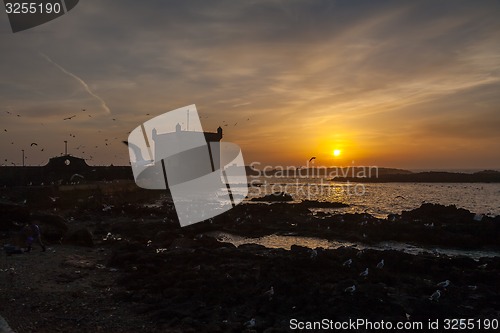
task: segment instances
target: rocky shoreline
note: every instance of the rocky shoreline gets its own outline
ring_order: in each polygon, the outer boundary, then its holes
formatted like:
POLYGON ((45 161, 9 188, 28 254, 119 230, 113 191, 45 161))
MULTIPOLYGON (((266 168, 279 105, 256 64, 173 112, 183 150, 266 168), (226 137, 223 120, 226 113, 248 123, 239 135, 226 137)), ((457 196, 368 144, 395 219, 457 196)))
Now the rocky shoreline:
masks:
POLYGON ((343 247, 336 249, 293 247, 289 250, 268 248, 254 244, 235 246, 208 236, 211 232, 227 232, 247 237, 257 237, 273 234, 287 234, 370 243, 389 240, 467 249, 499 249, 499 218, 480 216, 457 207, 426 204, 411 211, 381 219, 365 214, 313 214, 309 208, 321 207, 324 203, 256 203, 242 205, 209 221, 180 229, 171 202, 165 201, 160 205, 131 204, 124 202, 81 202, 68 206, 53 206, 49 209, 2 203, 0 231, 3 244, 12 241, 17 228, 26 220, 35 219, 39 221, 50 249, 45 254, 36 249, 30 254, 3 256, 0 273, 0 312, 16 332, 268 332, 290 332, 290 320, 313 321, 326 318, 337 321, 360 318, 397 322, 426 321, 437 318, 500 318, 499 257, 475 259, 464 257, 449 257, 431 253, 412 255, 393 250, 379 251, 343 247), (428 299, 437 290, 441 290, 439 300, 428 299), (451 281, 446 288, 437 285, 446 280, 451 281), (368 268, 367 276, 359 275, 368 268))

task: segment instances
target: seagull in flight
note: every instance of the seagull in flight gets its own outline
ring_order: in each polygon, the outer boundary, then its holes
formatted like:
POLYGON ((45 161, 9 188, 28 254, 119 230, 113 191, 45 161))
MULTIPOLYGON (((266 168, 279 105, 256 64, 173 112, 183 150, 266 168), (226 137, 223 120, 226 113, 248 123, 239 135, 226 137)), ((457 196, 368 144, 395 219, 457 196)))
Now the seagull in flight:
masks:
POLYGON ((71 119, 76 117, 76 115, 72 115, 72 116, 64 118, 63 120, 71 120, 71 119))
POLYGON ((315 159, 317 158, 314 156, 310 158, 309 161, 310 162, 315 159))

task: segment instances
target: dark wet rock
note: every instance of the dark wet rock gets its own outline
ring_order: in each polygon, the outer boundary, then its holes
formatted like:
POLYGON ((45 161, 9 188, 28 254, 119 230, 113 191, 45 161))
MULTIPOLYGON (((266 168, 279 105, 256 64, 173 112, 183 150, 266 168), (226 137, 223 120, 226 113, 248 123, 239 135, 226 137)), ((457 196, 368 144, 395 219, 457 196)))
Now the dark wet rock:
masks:
POLYGON ((338 202, 326 202, 310 200, 304 200, 301 202, 301 206, 302 205, 309 208, 342 208, 349 207, 349 205, 344 203, 338 202))
POLYGON ((293 201, 293 197, 290 195, 284 192, 277 192, 258 198, 252 198, 251 201, 256 201, 275 202, 280 202, 293 201))
POLYGON ((53 244, 56 243, 60 243, 65 236, 68 230, 68 226, 66 220, 62 217, 58 215, 44 214, 40 214, 36 213, 30 215, 30 221, 35 221, 39 226, 41 230, 43 239, 53 244))
POLYGON ((19 230, 29 218, 30 213, 27 207, 23 205, 10 202, 0 201, 0 217, 1 215, 0 224, 0 231, 5 232, 15 230, 19 230))
POLYGON ((188 238, 177 238, 173 240, 169 248, 170 249, 188 249, 195 248, 197 245, 196 241, 192 239, 188 238))
POLYGON ((137 267, 136 271, 122 271, 116 281, 130 293, 116 294, 116 300, 133 303, 135 308, 147 315, 163 330, 178 329, 206 332, 207 322, 225 330, 241 332, 252 328, 258 332, 287 332, 290 317, 305 320, 318 320, 331 317, 333 312, 338 320, 347 320, 353 316, 383 319, 387 321, 406 320, 406 313, 410 314, 413 320, 462 316, 467 315, 484 316, 500 305, 497 300, 500 292, 495 281, 500 263, 500 259, 494 258, 478 262, 468 258, 441 258, 430 255, 415 256, 395 251, 366 250, 361 257, 356 256, 358 250, 346 247, 336 250, 317 249, 317 256, 311 257, 312 250, 294 245, 291 250, 271 249, 256 245, 243 245, 237 248, 200 248, 193 252, 167 252, 156 254, 143 248, 123 247, 112 257, 128 257, 122 264, 137 267), (443 294, 439 302, 432 302, 427 299, 436 289, 436 284, 448 278, 452 283, 443 294), (367 267, 371 270, 367 278, 361 278, 358 274, 367 267), (256 319, 256 327, 250 328, 243 325, 252 318, 256 319), (341 265, 349 257, 354 261, 349 268, 341 265), (345 292, 346 287, 356 285, 356 291, 352 293, 345 292), (375 267, 382 258, 386 265, 380 270, 375 267), (478 290, 470 292, 468 285, 478 285, 478 290), (272 285, 274 292, 271 298, 266 293, 272 285), (474 269, 478 265, 488 263, 483 270, 474 269))
POLYGON ((201 235, 196 238, 196 246, 199 247, 210 249, 223 248, 229 247, 230 248, 236 248, 233 244, 225 242, 220 242, 216 239, 215 238, 203 235, 201 235))
POLYGON ((87 229, 89 228, 83 228, 75 231, 69 234, 65 239, 65 243, 81 246, 89 247, 93 247, 94 246, 94 242, 92 233, 87 229))
POLYGON ((438 204, 424 203, 418 208, 414 209, 410 211, 403 211, 402 215, 402 219, 408 220, 413 218, 413 220, 418 219, 429 221, 448 222, 446 221, 465 222, 469 222, 473 220, 474 214, 467 210, 462 208, 458 208, 454 205, 446 206, 438 204))

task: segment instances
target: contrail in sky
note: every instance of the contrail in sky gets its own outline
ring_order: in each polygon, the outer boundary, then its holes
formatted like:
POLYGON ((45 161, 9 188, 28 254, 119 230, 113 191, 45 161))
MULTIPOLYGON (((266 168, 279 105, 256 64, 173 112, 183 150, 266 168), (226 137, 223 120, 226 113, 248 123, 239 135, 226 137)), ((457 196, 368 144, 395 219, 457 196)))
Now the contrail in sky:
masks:
POLYGON ((100 102, 103 109, 110 115, 111 111, 102 98, 94 93, 86 83, 81 78, 70 72, 55 62, 46 55, 42 53, 40 53, 40 55, 63 72, 64 73, 70 76, 79 82, 82 86, 89 94, 100 102))

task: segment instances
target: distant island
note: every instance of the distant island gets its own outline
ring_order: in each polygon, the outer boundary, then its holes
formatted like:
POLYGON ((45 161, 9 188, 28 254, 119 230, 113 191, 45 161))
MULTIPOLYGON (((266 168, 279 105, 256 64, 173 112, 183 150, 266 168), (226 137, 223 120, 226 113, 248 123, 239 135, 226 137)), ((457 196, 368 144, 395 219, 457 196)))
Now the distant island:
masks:
POLYGON ((492 170, 483 170, 483 171, 472 173, 471 174, 465 173, 448 172, 438 171, 421 172, 415 173, 408 171, 404 173, 400 172, 393 173, 389 172, 379 172, 378 176, 373 176, 364 178, 360 177, 338 177, 331 180, 342 182, 348 181, 353 182, 367 182, 376 183, 399 182, 426 183, 500 183, 500 172, 492 170))
POLYGON ((283 169, 277 168, 260 170, 247 166, 245 171, 249 178, 256 177, 297 178, 325 178, 330 181, 337 182, 364 182, 377 183, 400 182, 431 183, 500 183, 500 172, 495 170, 485 170, 473 173, 469 173, 438 171, 414 172, 402 169, 377 167, 337 167, 291 168, 283 169))

